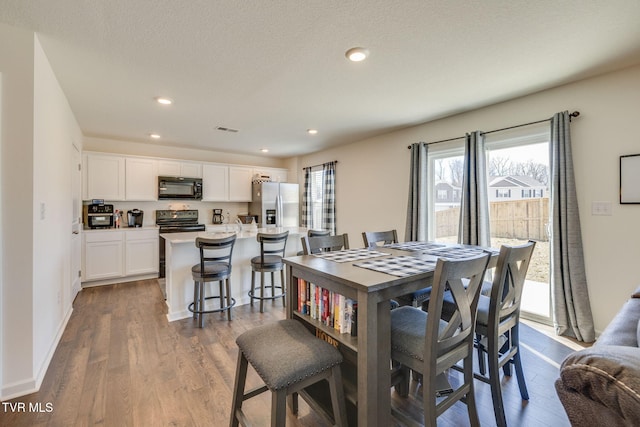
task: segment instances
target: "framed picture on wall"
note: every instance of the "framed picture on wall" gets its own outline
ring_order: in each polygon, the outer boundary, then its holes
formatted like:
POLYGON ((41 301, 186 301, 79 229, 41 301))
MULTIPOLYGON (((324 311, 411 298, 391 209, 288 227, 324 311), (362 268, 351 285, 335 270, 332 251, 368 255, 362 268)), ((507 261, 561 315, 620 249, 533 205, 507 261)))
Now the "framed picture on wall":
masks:
POLYGON ((636 154, 634 155, 628 155, 620 156, 620 204, 640 204, 640 154, 636 154))

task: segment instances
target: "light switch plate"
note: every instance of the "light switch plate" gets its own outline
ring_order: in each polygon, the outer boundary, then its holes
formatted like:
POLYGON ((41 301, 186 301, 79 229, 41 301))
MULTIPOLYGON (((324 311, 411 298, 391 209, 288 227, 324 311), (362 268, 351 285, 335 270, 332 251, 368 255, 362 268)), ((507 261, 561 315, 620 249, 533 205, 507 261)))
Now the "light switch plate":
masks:
POLYGON ((612 203, 610 202, 604 202, 600 201, 598 202, 592 202, 592 215, 605 216, 611 216, 612 214, 612 203))

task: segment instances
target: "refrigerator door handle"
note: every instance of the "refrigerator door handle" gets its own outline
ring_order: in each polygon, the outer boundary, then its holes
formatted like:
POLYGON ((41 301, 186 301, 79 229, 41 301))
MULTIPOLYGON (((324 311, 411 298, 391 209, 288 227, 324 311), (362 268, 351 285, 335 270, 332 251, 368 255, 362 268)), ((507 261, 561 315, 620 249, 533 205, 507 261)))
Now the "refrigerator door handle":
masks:
POLYGON ((282 227, 283 217, 283 205, 282 198, 280 194, 279 193, 276 197, 276 226, 278 227, 282 227))

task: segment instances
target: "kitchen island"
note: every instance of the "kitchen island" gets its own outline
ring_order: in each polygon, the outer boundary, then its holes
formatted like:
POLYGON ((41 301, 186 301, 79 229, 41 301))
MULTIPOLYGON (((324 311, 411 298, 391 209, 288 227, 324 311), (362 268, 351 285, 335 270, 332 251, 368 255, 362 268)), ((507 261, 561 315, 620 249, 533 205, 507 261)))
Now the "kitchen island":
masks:
MULTIPOLYGON (((187 309, 188 305, 193 302, 193 288, 194 284, 191 273, 191 267, 199 262, 199 251, 195 244, 196 237, 211 238, 218 238, 229 236, 231 232, 217 231, 211 232, 188 232, 163 234, 159 236, 165 239, 166 275, 165 281, 166 291, 166 303, 168 307, 167 319, 171 321, 191 317, 192 313, 187 309)), ((285 256, 293 256, 302 250, 301 237, 307 233, 307 229, 296 227, 270 227, 251 231, 245 230, 235 233, 237 237, 232 255, 231 296, 236 299, 237 305, 243 305, 251 302, 248 293, 251 287, 251 259, 260 254, 260 246, 256 239, 257 233, 278 233, 289 231, 285 256)), ((280 275, 276 275, 277 282, 280 275)))

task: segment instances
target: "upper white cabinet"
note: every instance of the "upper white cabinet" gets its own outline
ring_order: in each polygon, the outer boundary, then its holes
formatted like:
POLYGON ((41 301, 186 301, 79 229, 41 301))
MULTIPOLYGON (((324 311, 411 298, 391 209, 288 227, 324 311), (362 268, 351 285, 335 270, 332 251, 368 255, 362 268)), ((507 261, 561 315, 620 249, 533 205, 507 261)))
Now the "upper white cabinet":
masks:
POLYGON ((250 202, 252 199, 252 184, 253 168, 249 167, 233 166, 229 166, 229 201, 250 202))
POLYGON ((121 156, 96 154, 88 154, 84 156, 85 164, 85 179, 86 184, 83 193, 84 200, 93 199, 102 199, 112 201, 125 200, 125 159, 121 156))
POLYGON ((153 201, 157 200, 157 190, 158 184, 157 180, 158 174, 158 161, 154 159, 129 157, 125 159, 126 169, 126 189, 125 194, 126 200, 137 201, 153 201))
POLYGON ((247 202, 252 200, 252 191, 251 184, 252 180, 253 168, 240 166, 232 166, 220 164, 203 164, 203 201, 224 201, 247 202))
POLYGON ((166 160, 160 160, 158 163, 158 175, 163 176, 185 177, 196 178, 203 178, 203 168, 201 163, 166 160))
POLYGON ((203 185, 203 201, 229 201, 229 166, 225 165, 209 164, 204 164, 202 173, 203 185))

